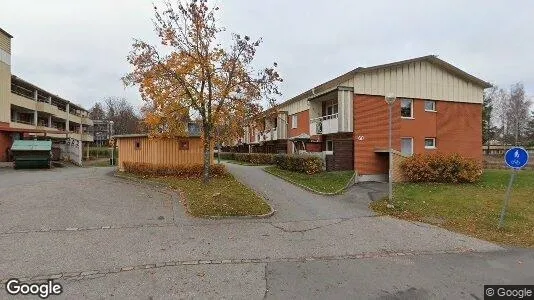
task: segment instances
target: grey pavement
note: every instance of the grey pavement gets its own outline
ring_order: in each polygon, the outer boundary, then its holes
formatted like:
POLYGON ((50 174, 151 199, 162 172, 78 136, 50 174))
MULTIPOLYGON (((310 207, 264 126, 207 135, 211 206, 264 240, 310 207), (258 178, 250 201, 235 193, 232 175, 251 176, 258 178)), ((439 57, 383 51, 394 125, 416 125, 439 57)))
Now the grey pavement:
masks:
MULTIPOLYGON (((516 270, 507 265, 517 254, 490 243, 448 231, 438 227, 375 215, 368 209, 369 193, 380 192, 382 184, 357 185, 342 195, 331 197, 314 195, 266 173, 261 168, 229 165, 229 169, 239 179, 264 196, 277 212, 270 219, 239 219, 213 220, 197 219, 186 215, 177 193, 171 190, 134 182, 110 176, 111 168, 70 168, 30 171, 0 170, 0 281, 16 276, 30 282, 56 277, 64 287, 63 298, 138 298, 142 299, 191 298, 226 298, 241 299, 278 298, 348 298, 361 293, 364 299, 415 292, 410 287, 438 293, 428 295, 448 295, 456 284, 470 291, 486 282, 486 278, 474 276, 469 284, 449 278, 451 272, 439 271, 458 259, 458 270, 476 266, 479 257, 495 257, 495 264, 479 264, 488 274, 497 274, 506 269, 513 283, 516 270), (410 258, 409 270, 419 275, 400 277, 404 264, 393 262, 406 256, 410 258), (390 266, 392 275, 380 284, 369 284, 388 272, 390 266), (446 285, 437 283, 442 279, 451 280, 446 285), (355 278, 361 278, 363 285, 358 285, 355 278), (343 283, 336 287, 331 280, 343 283), (437 266, 430 268, 433 258, 437 266)), ((533 261, 532 255, 527 251, 523 258, 527 267, 533 261)), ((0 298, 6 296, 2 289, 0 298)))
POLYGON ((274 299, 398 299, 415 300, 438 299, 484 299, 483 284, 510 284, 525 285, 534 283, 534 251, 510 251, 505 255, 497 253, 446 254, 392 257, 371 259, 322 261, 283 263, 271 263, 267 265, 267 297, 274 299))
POLYGON ((357 185, 352 187, 342 195, 334 196, 324 196, 315 194, 298 187, 279 178, 265 173, 261 167, 252 167, 226 163, 227 168, 237 179, 246 184, 267 199, 277 212, 273 219, 277 221, 288 221, 309 220, 343 218, 350 218, 364 216, 373 216, 374 214, 369 208, 370 199, 368 193, 378 191, 385 188, 384 184, 373 183, 357 185))

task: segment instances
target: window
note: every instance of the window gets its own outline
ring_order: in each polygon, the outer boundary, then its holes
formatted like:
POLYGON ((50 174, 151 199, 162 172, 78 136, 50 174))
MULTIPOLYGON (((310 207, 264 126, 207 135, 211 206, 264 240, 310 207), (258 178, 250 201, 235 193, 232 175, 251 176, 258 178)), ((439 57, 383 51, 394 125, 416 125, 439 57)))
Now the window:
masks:
POLYGON ((401 152, 403 155, 412 156, 413 154, 413 138, 401 138, 401 152))
POLYGON ((436 102, 431 100, 426 100, 425 103, 425 111, 430 112, 436 112, 436 102))
POLYGON ((338 106, 337 101, 331 101, 333 102, 329 102, 326 107, 326 115, 328 116, 333 115, 338 113, 338 106))
POLYGON ((295 115, 292 115, 292 127, 293 129, 297 128, 298 124, 297 126, 298 122, 298 117, 295 113, 295 115))
POLYGON ((326 143, 326 152, 333 153, 333 140, 327 140, 326 143))
POLYGON ((402 99, 401 104, 401 117, 404 118, 413 118, 413 100, 411 99, 402 99))
POLYGON ((141 146, 141 145, 140 141, 135 141, 135 150, 139 150, 141 146))
POLYGON ((179 150, 189 150, 189 141, 187 140, 180 140, 179 143, 179 150))
POLYGON ((428 149, 435 149, 436 147, 436 139, 434 138, 425 138, 425 148, 428 149))

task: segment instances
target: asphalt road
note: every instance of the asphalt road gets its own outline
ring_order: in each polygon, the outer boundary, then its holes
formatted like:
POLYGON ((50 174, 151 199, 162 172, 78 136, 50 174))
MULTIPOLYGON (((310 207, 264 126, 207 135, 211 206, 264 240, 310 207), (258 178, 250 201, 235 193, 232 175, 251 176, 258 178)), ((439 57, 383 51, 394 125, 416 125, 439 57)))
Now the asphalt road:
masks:
MULTIPOLYGON (((65 292, 57 298, 166 299, 170 298, 293 299, 366 299, 460 298, 471 299, 482 298, 482 284, 533 282, 534 257, 531 251, 510 251, 492 244, 432 226, 376 216, 368 209, 369 193, 381 189, 380 185, 355 186, 344 195, 333 197, 317 196, 293 186, 254 167, 229 166, 230 170, 241 180, 266 197, 277 212, 272 218, 255 220, 210 220, 196 219, 186 215, 176 193, 170 190, 132 182, 109 176, 111 168, 70 168, 36 171, 16 171, 0 168, 0 280, 16 277, 26 282, 38 282, 52 277, 63 286, 65 292)), ((0 298, 8 296, 2 288, 0 298)))

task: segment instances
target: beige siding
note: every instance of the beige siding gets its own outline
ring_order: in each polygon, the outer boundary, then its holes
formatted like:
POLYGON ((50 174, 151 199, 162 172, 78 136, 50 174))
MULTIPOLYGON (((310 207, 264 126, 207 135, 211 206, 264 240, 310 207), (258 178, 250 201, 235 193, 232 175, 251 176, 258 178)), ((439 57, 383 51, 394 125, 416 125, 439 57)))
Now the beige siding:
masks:
POLYGON ((6 64, 0 62, 0 122, 10 123, 10 101, 11 91, 10 93, 11 87, 11 75, 10 66, 6 64))
POLYGON ((1 32, 0 33, 0 49, 8 53, 9 54, 11 54, 11 39, 7 36, 1 32))
POLYGON ((338 128, 339 132, 353 132, 353 125, 354 121, 353 116, 353 98, 354 100, 353 92, 349 90, 339 90, 337 94, 338 108, 339 115, 338 120, 338 128))
POLYGON ((346 81, 339 85, 339 86, 348 87, 353 87, 354 85, 354 77, 352 77, 352 78, 346 81))
MULTIPOLYGON (((483 88, 456 76, 439 67, 427 61, 420 61, 399 66, 357 73, 354 80, 354 89, 356 94, 383 95, 392 92, 398 97, 425 99, 474 103, 482 103, 483 93, 483 88)), ((350 81, 343 83, 343 86, 351 86, 350 81)))
POLYGON ((31 110, 35 110, 37 105, 37 103, 36 101, 19 95, 12 93, 10 93, 11 98, 11 102, 10 103, 15 105, 18 106, 26 108, 31 110))
POLYGON ((277 109, 280 111, 287 111, 289 116, 290 115, 295 114, 303 111, 308 110, 308 103, 307 98, 305 98, 300 100, 284 105, 281 106, 277 109))
MULTIPOLYGON (((119 160, 119 169, 123 171, 123 162, 129 162, 148 163, 162 165, 184 165, 199 164, 203 163, 203 146, 201 138, 183 138, 169 139, 141 137, 130 137, 128 138, 118 138, 119 160), (179 142, 182 140, 189 140, 189 150, 179 150, 179 142), (140 148, 136 150, 135 144, 138 140, 140 143, 140 148)), ((212 157, 213 160, 213 152, 212 157)))

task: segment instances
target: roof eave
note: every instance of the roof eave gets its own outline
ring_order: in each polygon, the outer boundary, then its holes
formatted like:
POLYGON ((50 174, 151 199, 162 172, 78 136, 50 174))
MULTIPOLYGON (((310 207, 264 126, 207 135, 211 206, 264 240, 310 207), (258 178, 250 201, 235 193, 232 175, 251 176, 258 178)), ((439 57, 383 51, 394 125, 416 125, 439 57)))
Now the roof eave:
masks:
POLYGON ((0 32, 4 34, 10 38, 13 38, 13 36, 6 31, 1 28, 0 27, 0 32))
POLYGON ((457 74, 457 75, 477 84, 484 88, 491 88, 493 85, 490 83, 470 74, 451 64, 445 61, 440 59, 436 56, 432 55, 428 57, 428 61, 429 60, 437 64, 438 64, 444 68, 457 74))
POLYGON ((13 80, 19 81, 36 89, 41 91, 69 104, 76 108, 77 108, 86 112, 90 112, 89 111, 77 104, 76 104, 57 95, 47 91, 44 89, 15 75, 11 75, 11 79, 13 80))

